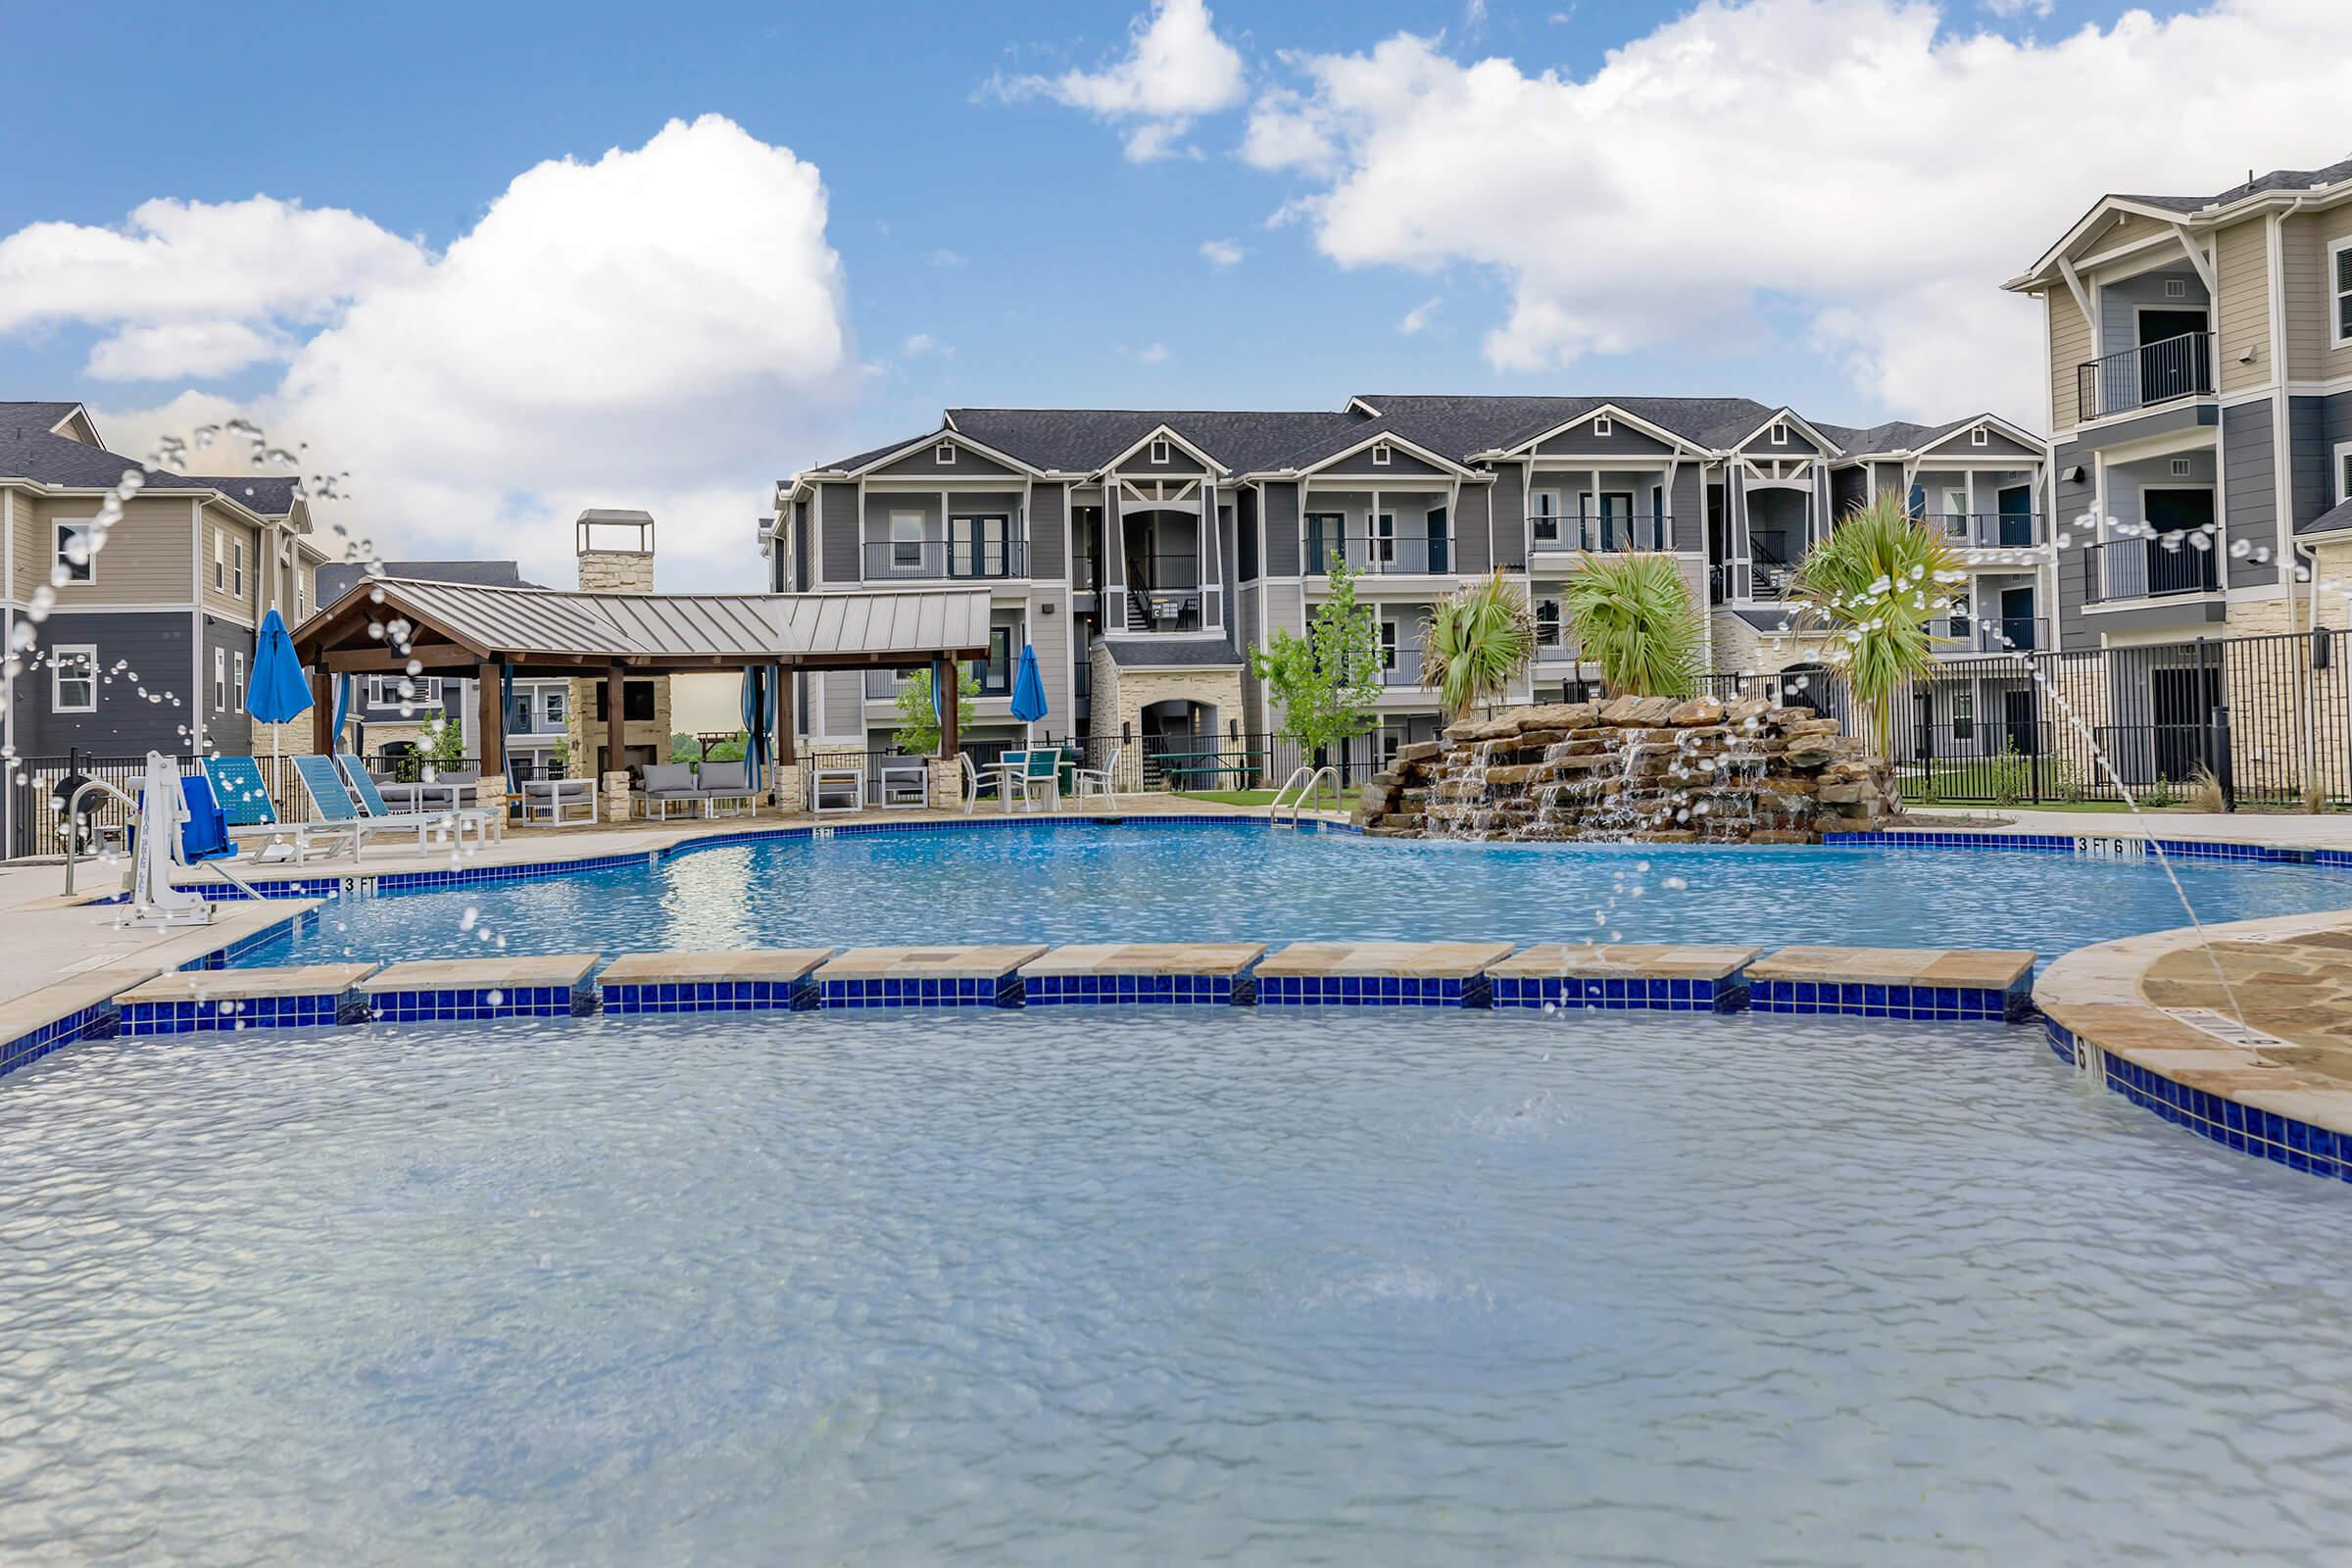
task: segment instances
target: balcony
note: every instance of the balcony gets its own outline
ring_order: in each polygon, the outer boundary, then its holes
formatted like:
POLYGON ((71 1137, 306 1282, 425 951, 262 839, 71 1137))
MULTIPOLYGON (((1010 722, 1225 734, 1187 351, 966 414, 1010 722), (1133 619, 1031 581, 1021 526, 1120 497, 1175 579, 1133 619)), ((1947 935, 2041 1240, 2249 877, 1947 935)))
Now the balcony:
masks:
POLYGON ((1309 575, 1328 576, 1335 554, 1351 569, 1365 575, 1445 575, 1453 570, 1454 556, 1450 534, 1434 535, 1375 530, 1353 530, 1338 533, 1310 527, 1306 536, 1306 569, 1309 575))
POLYGON ((1615 514, 1601 516, 1532 514, 1526 518, 1535 552, 1596 553, 1661 552, 1671 549, 1671 515, 1660 514, 1642 515, 1615 514))
POLYGON ((2079 418, 2087 421, 2190 397, 2212 395, 2216 390, 2213 367, 2214 334, 2201 331, 2174 337, 2081 364, 2078 370, 2079 418))
POLYGON ((2034 548, 2043 540, 2043 519, 2040 514, 2004 513, 1984 514, 1926 514, 1921 518, 1939 532, 1947 544, 1957 549, 2014 550, 2034 548))
POLYGON ((1415 647, 1398 646, 1390 652, 1389 660, 1382 672, 1382 684, 1388 688, 1418 688, 1422 681, 1420 650, 1415 647))
POLYGON ((1955 617, 1944 631, 1947 640, 1938 644, 1938 651, 1948 656, 1984 656, 2048 651, 2054 647, 2048 616, 2027 614, 1994 616, 1984 625, 1968 616, 1955 617))
MULTIPOLYGON (((979 683, 978 697, 984 699, 1008 697, 1010 692, 1010 673, 1008 667, 984 660, 961 662, 958 674, 967 674, 979 683)), ((928 681, 930 674, 929 666, 914 666, 902 669, 870 669, 864 672, 864 697, 869 701, 895 701, 902 679, 911 676, 928 681)))
POLYGON ((2220 563, 2208 537, 2201 548, 2191 540, 2198 530, 2177 530, 2148 537, 2106 541, 2086 547, 2088 581, 2085 602, 2091 604, 2213 593, 2220 590, 2220 563))
POLYGON ((862 573, 866 582, 997 580, 1026 578, 1026 536, 1016 533, 1007 537, 866 541, 862 547, 862 573))

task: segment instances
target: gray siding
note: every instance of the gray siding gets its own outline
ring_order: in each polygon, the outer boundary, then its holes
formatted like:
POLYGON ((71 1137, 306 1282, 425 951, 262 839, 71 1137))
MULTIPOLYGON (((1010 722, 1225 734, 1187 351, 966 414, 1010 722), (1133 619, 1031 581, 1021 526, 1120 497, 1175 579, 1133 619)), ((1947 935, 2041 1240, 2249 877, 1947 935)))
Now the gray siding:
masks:
POLYGON ((1969 432, 1965 429, 1955 433, 1930 451, 1933 457, 2017 457, 2029 460, 2036 459, 2041 455, 2037 449, 2015 440, 1996 430, 1987 430, 1985 443, 1981 446, 1972 440, 1969 432))
POLYGON ((1778 457, 1817 455, 1820 450, 1803 431, 1792 422, 1788 425, 1786 443, 1776 444, 1770 439, 1770 421, 1765 421, 1741 450, 1749 457, 1759 459, 1778 457))
POLYGON ((2288 406, 2289 449, 2293 520, 2298 524, 2313 519, 2332 504, 2332 486, 2329 473, 2330 448, 2327 440, 2326 398, 2290 398, 2288 406))
POLYGON ((51 673, 46 664, 25 674, 18 691, 16 745, 24 756, 56 755, 80 747, 102 756, 135 758, 150 750, 185 756, 190 744, 182 730, 196 714, 196 704, 210 697, 190 690, 192 614, 184 610, 150 613, 93 614, 55 613, 39 626, 39 648, 94 645, 100 680, 94 714, 58 714, 50 711, 51 673), (109 683, 106 673, 119 660, 128 666, 109 683), (166 699, 158 704, 138 695, 142 686, 149 694, 164 693, 166 699))
POLYGON ((2263 401, 2243 404, 2225 410, 2222 443, 2224 469, 2225 539, 2232 554, 2227 555, 2227 583, 2231 587, 2278 581, 2278 564, 2275 559, 2255 560, 2255 552, 2275 552, 2278 504, 2272 403, 2263 401), (2238 556, 2233 547, 2243 543, 2246 553, 2238 556))
POLYGON ((934 457, 934 444, 926 444, 922 449, 883 467, 873 470, 874 477, 912 478, 948 478, 981 476, 1018 477, 1021 471, 966 448, 958 446, 954 464, 940 465, 934 457))
POLYGON ((818 558, 821 579, 834 584, 858 582, 860 575, 860 543, 857 486, 844 483, 830 483, 818 487, 818 558))
POLYGON ((2100 316, 2099 351, 2102 356, 2128 352, 2136 346, 2136 315, 2139 307, 2163 310, 2195 311, 2205 309, 2209 298, 2194 269, 2184 260, 2180 264, 2101 286, 2098 301, 2100 316), (2185 283, 2185 297, 2178 299, 2165 298, 2166 280, 2180 280, 2185 283))
POLYGON ((253 723, 240 703, 235 688, 235 661, 241 653, 246 662, 246 679, 250 687, 254 635, 245 627, 207 614, 204 629, 204 651, 199 669, 207 745, 225 753, 244 755, 249 753, 253 723), (217 648, 226 653, 228 676, 224 710, 212 709, 213 650, 217 648))
POLYGON ((1878 494, 1891 492, 1899 495, 1906 493, 1902 475, 1902 466, 1897 463, 1879 463, 1872 466, 1869 499, 1874 499, 1878 494))
POLYGON ((1028 572, 1033 579, 1061 581, 1067 579, 1069 559, 1066 487, 1059 485, 1037 485, 1031 492, 1028 525, 1028 572))
POLYGON ((1295 577, 1300 573, 1301 539, 1298 485, 1290 482, 1268 482, 1263 487, 1265 509, 1264 570, 1268 576, 1295 577))
POLYGON ((1494 483, 1487 487, 1492 552, 1489 561, 1474 568, 1468 564, 1469 549, 1464 549, 1465 570, 1501 568, 1519 570, 1526 568, 1527 537, 1525 483, 1526 469, 1522 464, 1506 463, 1497 465, 1494 483))
POLYGON ((1198 475, 1206 471, 1201 462, 1180 445, 1170 442, 1166 463, 1155 463, 1151 460, 1151 446, 1147 443, 1117 465, 1116 471, 1123 475, 1198 475))
POLYGON ((1552 436, 1538 445, 1537 454, 1545 456, 1578 455, 1665 456, 1674 450, 1669 444, 1617 420, 1608 436, 1594 435, 1591 420, 1552 436))
MULTIPOLYGON (((1700 465, 1687 462, 1676 470, 1668 500, 1670 517, 1669 544, 1676 551, 1704 551, 1706 544, 1703 475, 1700 465)), ((1703 590, 1696 602, 1704 603, 1703 590)))
POLYGON ((1370 483, 1382 482, 1391 478, 1451 478, 1448 470, 1427 462, 1399 448, 1392 447, 1390 461, 1386 466, 1373 463, 1371 448, 1367 447, 1343 459, 1318 478, 1344 475, 1370 483))
POLYGON ((2082 609, 2087 597, 2092 554, 2082 547, 2090 541, 2072 520, 2095 510, 2095 499, 2088 446, 2062 451, 2054 464, 2054 487, 2057 519, 2056 531, 2073 534, 2071 546, 2057 553, 2055 563, 2058 595, 2057 633, 2061 649, 2094 648, 2099 638, 2086 621, 2082 609), (2084 476, 2077 483, 2066 478, 2069 468, 2081 466, 2084 476))
POLYGON ((1866 504, 1869 498, 1870 487, 1866 468, 1861 465, 1835 469, 1830 476, 1833 518, 1840 517, 1866 504))
POLYGON ((1493 486, 1465 484, 1460 489, 1457 507, 1452 520, 1456 559, 1453 569, 1457 574, 1490 570, 1494 526, 1491 514, 1493 486))

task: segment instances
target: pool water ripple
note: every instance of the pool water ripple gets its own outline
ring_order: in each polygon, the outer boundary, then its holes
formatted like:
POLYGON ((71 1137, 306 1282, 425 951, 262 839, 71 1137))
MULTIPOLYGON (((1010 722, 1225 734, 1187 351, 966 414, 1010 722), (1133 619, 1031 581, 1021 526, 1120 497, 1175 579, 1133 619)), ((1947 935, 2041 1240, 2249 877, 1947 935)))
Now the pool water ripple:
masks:
MULTIPOLYGON (((2111 861, 2019 853, 1816 848, 1740 849, 1612 845, 1517 847, 1399 843, 1239 825, 1084 827, 1023 824, 734 845, 560 879, 339 902, 305 931, 254 949, 240 963, 467 956, 504 939, 511 953, 992 941, 1437 939, 1693 941, 2033 948, 2046 957, 2091 942, 2187 923, 2180 903, 2156 861, 2111 861)), ((2352 872, 2328 867, 2186 860, 2176 868, 2201 919, 2223 920, 2352 906, 2352 872)))
POLYGON ((2070 1078, 2030 1030, 1747 1019, 1108 1012, 1094 1014, 634 1019, 87 1043, 12 1079, 0 1154, 0 1251, 12 1260, 0 1381, 0 1559, 991 1562, 1642 1560, 1654 1563, 2333 1560, 2352 1530, 2352 1288, 2341 1267, 2338 1189, 2209 1147, 2070 1078))

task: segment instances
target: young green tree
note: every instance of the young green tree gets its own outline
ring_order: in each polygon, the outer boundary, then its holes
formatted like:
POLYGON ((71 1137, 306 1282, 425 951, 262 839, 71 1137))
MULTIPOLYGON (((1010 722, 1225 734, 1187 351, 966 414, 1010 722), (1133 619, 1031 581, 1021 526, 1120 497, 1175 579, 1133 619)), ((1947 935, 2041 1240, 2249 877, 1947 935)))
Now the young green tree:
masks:
POLYGON ((1790 593, 1802 620, 1833 632, 1827 657, 1844 675, 1878 761, 1887 761, 1893 700, 1908 683, 1929 673, 1935 665, 1936 620, 1949 617, 1954 592, 1966 579, 1956 555, 1940 534, 1909 513, 1900 494, 1883 491, 1872 503, 1841 519, 1831 534, 1810 549, 1797 567, 1790 593))
MULTIPOLYGON (((933 698, 931 673, 927 669, 903 678, 894 697, 901 719, 892 739, 901 752, 912 756, 934 755, 940 744, 940 724, 933 698)), ((959 666, 957 712, 959 733, 967 733, 975 718, 974 699, 980 694, 978 678, 967 668, 959 666)))
POLYGON ((1689 696, 1695 687, 1699 648, 1699 619, 1673 557, 1646 553, 1602 557, 1587 553, 1565 590, 1563 607, 1582 658, 1598 663, 1608 696, 1689 696))
POLYGON ((1526 594, 1497 571, 1485 581, 1456 589, 1434 605, 1422 627, 1422 682, 1439 693, 1446 717, 1458 720, 1475 707, 1500 702, 1528 668, 1535 652, 1535 620, 1526 594))
POLYGON ((1328 597, 1317 607, 1303 638, 1281 628, 1249 655, 1252 673, 1268 687, 1282 712, 1282 734, 1296 742, 1309 756, 1339 746, 1378 724, 1375 704, 1381 692, 1383 662, 1377 619, 1371 608, 1358 605, 1354 594, 1357 575, 1335 550, 1330 564, 1328 597))

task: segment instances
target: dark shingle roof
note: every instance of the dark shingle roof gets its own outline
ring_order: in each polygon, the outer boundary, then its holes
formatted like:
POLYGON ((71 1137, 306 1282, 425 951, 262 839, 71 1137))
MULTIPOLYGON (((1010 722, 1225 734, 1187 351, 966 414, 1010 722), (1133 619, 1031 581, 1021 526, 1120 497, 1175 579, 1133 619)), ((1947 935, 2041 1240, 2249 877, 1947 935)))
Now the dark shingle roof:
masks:
POLYGON ((251 474, 217 476, 189 476, 189 482, 215 487, 251 511, 272 517, 285 516, 291 512, 298 479, 295 475, 251 474))
POLYGON ((2225 206, 2254 195, 2277 191, 2300 192, 2315 185, 2333 184, 2352 177, 2352 158, 2317 170, 2303 171, 2276 170, 2211 196, 2166 196, 2123 193, 2114 199, 2183 213, 2194 213, 2210 206, 2225 206))
POLYGON ((1208 667, 1237 665, 1243 662, 1232 645, 1222 640, 1166 638, 1137 641, 1105 638, 1100 644, 1108 654, 1114 663, 1122 667, 1208 667))
MULTIPOLYGON (((72 488, 103 488, 118 484, 125 470, 144 466, 140 462, 54 432, 52 427, 78 407, 71 402, 0 402, 0 475, 72 488)), ((144 475, 147 487, 180 489, 208 486, 211 481, 193 480, 163 470, 151 470, 144 475)))
POLYGON ((2297 536, 2352 530, 2352 499, 2348 499, 2316 517, 2298 524, 2295 530, 2297 536))
MULTIPOLYGON (((536 588, 544 586, 522 579, 515 561, 388 561, 381 563, 383 577, 476 586, 536 588)), ((317 567, 318 602, 321 607, 333 604, 368 571, 366 563, 329 563, 317 567)))

